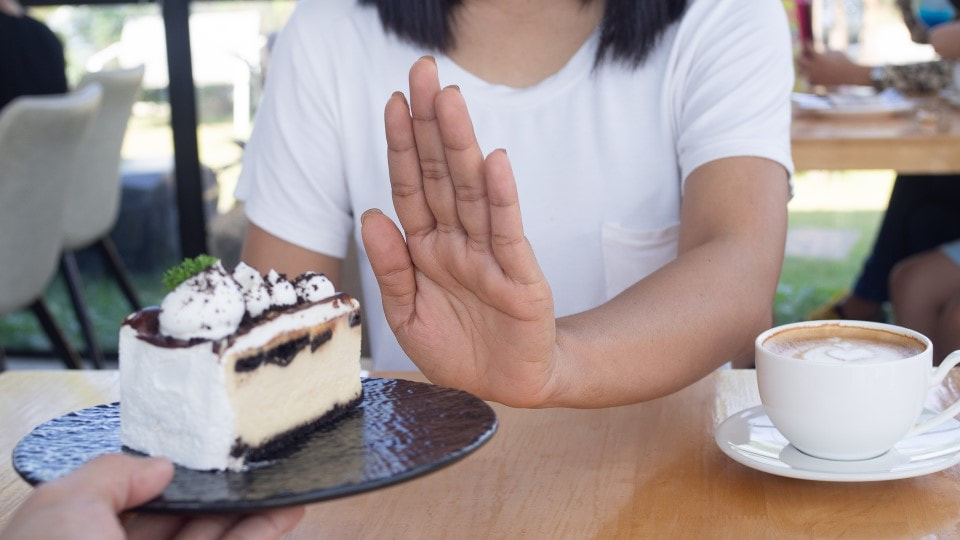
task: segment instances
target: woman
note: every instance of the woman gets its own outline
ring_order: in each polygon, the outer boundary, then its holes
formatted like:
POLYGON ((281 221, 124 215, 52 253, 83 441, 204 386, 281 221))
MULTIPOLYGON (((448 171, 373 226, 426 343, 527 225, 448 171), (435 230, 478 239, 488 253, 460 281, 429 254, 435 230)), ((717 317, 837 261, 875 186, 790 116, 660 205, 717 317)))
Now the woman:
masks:
POLYGON ((379 369, 409 369, 408 356, 432 380, 515 406, 608 406, 654 398, 685 386, 731 359, 751 357, 753 336, 771 323, 771 305, 782 259, 788 194, 791 57, 785 14, 777 1, 629 0, 469 0, 428 3, 370 0, 363 3, 302 1, 277 42, 268 84, 248 148, 238 192, 250 220, 242 259, 261 270, 274 266, 287 273, 320 270, 339 283, 339 264, 365 210, 378 207, 403 226, 406 242, 383 213, 373 212, 364 216, 361 271, 375 366, 379 369), (479 143, 502 149, 484 158, 479 143), (392 93, 410 84, 410 100, 392 93), (458 87, 440 88, 439 76, 458 87))

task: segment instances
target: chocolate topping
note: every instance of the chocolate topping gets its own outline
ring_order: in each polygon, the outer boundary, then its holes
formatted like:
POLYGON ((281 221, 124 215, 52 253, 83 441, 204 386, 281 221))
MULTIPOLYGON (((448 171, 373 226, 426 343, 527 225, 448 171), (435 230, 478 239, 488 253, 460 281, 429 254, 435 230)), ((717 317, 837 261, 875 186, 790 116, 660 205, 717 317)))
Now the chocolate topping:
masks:
MULTIPOLYGON (((162 335, 159 331, 159 324, 158 319, 160 311, 159 307, 151 306, 129 315, 122 324, 130 327, 137 331, 138 338, 157 346, 170 348, 179 347, 188 347, 204 342, 215 342, 215 347, 223 341, 200 338, 184 340, 162 335)), ((256 326, 285 314, 293 313, 319 304, 331 302, 349 302, 352 298, 347 294, 342 292, 315 303, 300 303, 288 306, 272 307, 259 317, 254 318, 244 317, 236 333, 226 338, 228 346, 236 337, 246 333, 256 326)), ((355 316, 359 325, 359 309, 350 315, 350 326, 355 326, 353 322, 355 316)))

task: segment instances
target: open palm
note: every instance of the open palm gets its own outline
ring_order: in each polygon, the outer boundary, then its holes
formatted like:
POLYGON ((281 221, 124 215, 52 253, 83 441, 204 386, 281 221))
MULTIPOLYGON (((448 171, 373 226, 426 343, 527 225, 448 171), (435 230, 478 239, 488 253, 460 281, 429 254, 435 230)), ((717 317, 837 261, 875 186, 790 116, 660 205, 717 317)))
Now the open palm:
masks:
POLYGON ((435 61, 423 57, 410 69, 410 106, 399 91, 388 100, 385 112, 389 170, 394 205, 406 238, 389 219, 379 212, 368 212, 363 216, 362 239, 380 286, 386 318, 403 349, 432 382, 462 388, 485 398, 519 406, 540 404, 548 394, 555 372, 556 326, 551 292, 524 234, 515 182, 506 152, 498 150, 483 158, 463 99, 456 87, 440 89, 435 61))

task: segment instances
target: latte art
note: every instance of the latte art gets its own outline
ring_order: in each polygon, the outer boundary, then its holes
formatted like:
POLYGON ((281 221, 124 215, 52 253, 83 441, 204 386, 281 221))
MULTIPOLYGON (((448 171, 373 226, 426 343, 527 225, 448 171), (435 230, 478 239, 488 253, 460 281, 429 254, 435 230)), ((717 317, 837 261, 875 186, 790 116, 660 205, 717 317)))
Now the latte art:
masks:
POLYGON ((772 335, 762 344, 765 348, 777 354, 803 360, 848 364, 885 362, 911 357, 921 353, 925 347, 923 343, 911 337, 891 332, 838 325, 823 325, 825 326, 792 329, 772 335))
POLYGON ((792 357, 804 360, 810 360, 844 362, 852 363, 896 360, 905 357, 901 352, 886 345, 867 341, 855 340, 846 340, 839 338, 831 338, 828 344, 811 343, 811 349, 803 350, 797 350, 792 353, 792 357))

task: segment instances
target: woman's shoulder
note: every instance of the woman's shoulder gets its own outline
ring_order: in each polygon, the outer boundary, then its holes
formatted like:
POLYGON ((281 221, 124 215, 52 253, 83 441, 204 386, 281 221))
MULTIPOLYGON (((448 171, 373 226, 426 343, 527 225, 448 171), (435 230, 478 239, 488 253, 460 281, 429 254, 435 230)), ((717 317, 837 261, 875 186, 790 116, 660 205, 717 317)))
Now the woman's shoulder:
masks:
POLYGON ((712 48, 721 43, 735 43, 750 47, 778 46, 789 43, 789 29, 786 10, 781 0, 690 0, 686 13, 678 26, 675 47, 712 48))
POLYGON ((684 23, 701 22, 705 20, 725 21, 731 24, 740 20, 761 20, 771 17, 786 20, 786 10, 782 0, 689 0, 686 12, 683 19, 684 23))
POLYGON ((313 37, 341 37, 346 33, 360 35, 383 32, 376 10, 368 6, 361 5, 357 0, 300 0, 287 24, 295 26, 299 31, 313 37))

